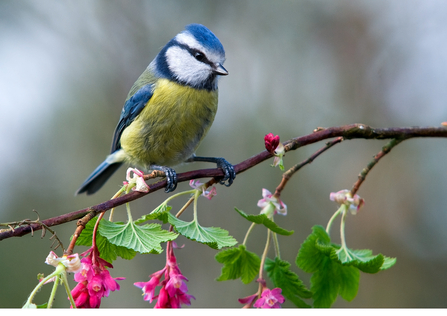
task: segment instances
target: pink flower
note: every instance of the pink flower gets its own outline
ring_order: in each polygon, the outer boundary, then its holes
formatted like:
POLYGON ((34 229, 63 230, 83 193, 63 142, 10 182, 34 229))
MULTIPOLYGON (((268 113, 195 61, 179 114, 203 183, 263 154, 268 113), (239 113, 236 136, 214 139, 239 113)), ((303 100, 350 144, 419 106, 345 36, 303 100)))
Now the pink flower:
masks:
POLYGON ((356 194, 352 198, 350 190, 344 189, 346 190, 341 190, 337 192, 331 192, 330 195, 330 200, 331 200, 341 205, 343 204, 349 206, 349 208, 351 212, 351 214, 355 215, 365 204, 365 202, 363 198, 356 194))
POLYGON ((102 297, 108 297, 111 291, 116 291, 120 289, 120 287, 116 280, 121 280, 126 279, 121 277, 115 278, 111 277, 110 273, 106 267, 113 267, 110 263, 100 258, 98 250, 92 247, 84 253, 82 255, 90 252, 89 256, 81 259, 82 267, 80 271, 75 274, 74 278, 78 283, 71 293, 75 302, 76 308, 99 308, 100 306, 102 297))
POLYGON ((269 217, 274 215, 278 213, 282 215, 287 215, 287 207, 281 200, 276 197, 268 190, 264 188, 262 189, 262 193, 263 199, 258 200, 257 206, 262 208, 261 213, 261 214, 265 214, 269 217))
MULTIPOLYGON (((171 307, 169 295, 165 287, 161 287, 157 302, 155 306, 155 308, 169 308, 171 307)), ((181 307, 179 306, 176 306, 173 308, 177 307, 181 307)))
POLYGON ((166 283, 165 287, 168 292, 170 296, 174 296, 177 294, 181 295, 186 293, 188 290, 187 286, 184 280, 188 281, 187 278, 180 274, 175 273, 171 273, 169 277, 170 277, 168 282, 166 283))
POLYGON ((217 192, 216 187, 213 186, 211 190, 207 190, 205 189, 205 185, 198 180, 190 180, 190 185, 193 189, 200 190, 202 191, 202 195, 210 200, 216 195, 217 195, 217 192))
POLYGON ((280 138, 277 134, 275 137, 272 133, 268 133, 270 134, 265 135, 264 139, 265 145, 266 150, 273 154, 275 154, 275 150, 278 146, 279 144, 280 138))
POLYGON ((151 302, 156 299, 155 308, 180 308, 182 304, 185 305, 190 305, 191 298, 195 300, 194 296, 187 294, 188 288, 185 281, 189 281, 181 272, 177 264, 173 251, 172 243, 168 241, 167 260, 167 264, 164 268, 151 275, 151 279, 147 282, 137 282, 133 284, 136 286, 142 288, 144 296, 144 300, 151 302), (155 296, 155 290, 159 285, 161 288, 159 294, 155 296), (164 281, 160 280, 164 274, 164 281))
POLYGON ((258 294, 252 294, 254 295, 246 296, 248 297, 238 299, 238 301, 242 304, 244 304, 244 307, 242 308, 247 308, 251 307, 251 305, 255 299, 257 299, 258 294))
POLYGON ((264 139, 265 145, 266 150, 268 151, 275 156, 274 161, 272 166, 276 167, 277 165, 282 170, 284 170, 283 159, 284 154, 285 156, 285 149, 282 143, 280 143, 280 139, 278 135, 274 136, 272 135, 274 134, 270 133, 266 135, 265 135, 264 139))
POLYGON ((64 255, 64 256, 60 258, 52 251, 50 251, 50 252, 46 259, 45 263, 46 263, 55 267, 60 263, 61 263, 65 266, 65 270, 68 272, 72 272, 74 273, 78 272, 81 268, 81 262, 77 253, 68 256, 64 255))
POLYGON ((122 183, 124 184, 131 185, 135 185, 132 189, 133 191, 144 192, 149 192, 150 188, 149 187, 144 180, 144 173, 137 169, 133 168, 128 168, 126 174, 126 180, 128 180, 122 183), (131 176, 132 171, 133 172, 133 176, 131 176))
POLYGON ((166 268, 163 269, 151 275, 151 279, 147 282, 138 282, 134 283, 134 285, 142 289, 145 301, 149 301, 151 304, 155 297, 155 291, 156 287, 160 285, 160 280, 166 269, 166 268))
POLYGON ((269 288, 264 288, 260 298, 257 300, 253 306, 259 308, 281 308, 280 304, 284 303, 285 299, 284 298, 281 294, 282 290, 281 288, 275 288, 272 290, 267 289, 269 288))

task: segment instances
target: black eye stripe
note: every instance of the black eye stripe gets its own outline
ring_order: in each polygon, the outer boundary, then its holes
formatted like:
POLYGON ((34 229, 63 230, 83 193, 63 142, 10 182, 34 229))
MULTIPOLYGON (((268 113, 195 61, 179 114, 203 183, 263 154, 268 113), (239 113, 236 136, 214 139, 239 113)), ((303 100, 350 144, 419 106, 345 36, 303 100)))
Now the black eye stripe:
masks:
POLYGON ((177 45, 182 48, 186 50, 197 60, 204 63, 212 66, 213 64, 212 62, 208 60, 208 59, 204 53, 197 49, 192 48, 188 46, 177 42, 177 45))
POLYGON ((188 50, 193 57, 197 60, 199 61, 207 64, 211 65, 213 64, 209 61, 204 53, 196 49, 188 48, 188 50))

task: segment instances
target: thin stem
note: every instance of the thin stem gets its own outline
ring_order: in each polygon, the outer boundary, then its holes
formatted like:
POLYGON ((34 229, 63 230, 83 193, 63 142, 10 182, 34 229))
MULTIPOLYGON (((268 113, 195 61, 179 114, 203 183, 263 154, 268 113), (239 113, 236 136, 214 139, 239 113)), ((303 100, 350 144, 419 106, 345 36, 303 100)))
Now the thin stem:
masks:
POLYGON ((249 228, 246 234, 244 239, 243 244, 245 246, 248 239, 248 237, 252 230, 256 224, 253 221, 249 228))
POLYGON ((97 221, 96 222, 93 230, 92 243, 92 247, 95 248, 96 248, 96 236, 100 221, 103 217, 105 213, 106 212, 102 212, 98 217, 97 221))
POLYGON ((61 271, 65 271, 65 266, 62 265, 64 264, 58 264, 55 270, 50 274, 38 283, 36 287, 33 290, 28 298, 26 304, 25 302, 25 306, 31 304, 34 297, 40 289, 40 288, 44 286, 47 281, 61 273, 61 271))
POLYGON ((164 204, 166 204, 173 199, 183 195, 190 194, 195 194, 195 191, 198 191, 194 189, 193 190, 183 191, 175 194, 167 198, 163 203, 164 204))
POLYGON ((195 199, 195 196, 192 196, 179 211, 175 216, 177 218, 181 216, 181 215, 189 206, 195 199))
POLYGON ((267 238, 266 243, 263 254, 261 260, 259 275, 259 278, 262 279, 263 279, 263 273, 265 261, 266 259, 270 244, 271 232, 269 228, 267 231, 267 238))
POLYGON ((279 259, 281 259, 280 252, 279 244, 277 236, 277 234, 273 232, 272 234, 273 238, 274 249, 275 251, 275 256, 279 259))
POLYGON ((340 225, 340 232, 341 246, 346 255, 349 260, 353 260, 352 259, 348 252, 346 243, 345 234, 345 226, 346 216, 348 208, 349 207, 345 205, 342 205, 342 207, 344 206, 344 210, 342 212, 342 217, 340 225))
POLYGON ((132 214, 131 216, 130 204, 128 203, 126 203, 126 209, 128 217, 128 221, 131 222, 133 221, 132 214))
POLYGON ((52 307, 53 303, 56 293, 58 285, 59 281, 60 282, 59 276, 58 274, 55 278, 49 300, 48 299, 47 309, 50 309, 52 307))
POLYGON ((197 219, 197 202, 200 195, 201 194, 200 191, 196 190, 195 189, 194 198, 194 204, 193 208, 194 212, 194 222, 195 220, 196 224, 198 224, 197 219))
POLYGON ((76 308, 76 305, 72 295, 71 292, 68 281, 66 272, 65 274, 64 272, 62 275, 61 273, 61 277, 66 291, 71 304, 72 308, 76 308))
MULTIPOLYGON (((121 196, 124 191, 126 190, 126 186, 124 186, 116 193, 115 194, 111 199, 111 200, 115 199, 120 196, 121 196)), ((113 216, 115 208, 113 208, 110 210, 109 221, 113 222, 111 221, 113 221, 113 216)))
POLYGON ((344 205, 341 205, 339 209, 333 214, 328 223, 326 229, 327 234, 330 235, 330 230, 333 222, 338 215, 342 212, 343 208, 344 205))

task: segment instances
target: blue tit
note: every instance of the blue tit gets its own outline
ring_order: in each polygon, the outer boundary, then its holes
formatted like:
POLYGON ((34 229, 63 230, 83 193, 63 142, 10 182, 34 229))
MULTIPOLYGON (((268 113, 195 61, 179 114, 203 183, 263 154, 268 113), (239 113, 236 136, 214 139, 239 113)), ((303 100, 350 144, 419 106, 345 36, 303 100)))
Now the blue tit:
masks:
POLYGON ((213 162, 223 170, 224 176, 220 182, 227 186, 231 185, 236 175, 234 167, 223 158, 195 156, 195 152, 214 121, 218 106, 218 78, 229 74, 223 66, 225 59, 225 51, 219 39, 205 26, 198 24, 190 24, 166 44, 130 89, 114 133, 110 155, 92 172, 75 194, 87 193, 92 194, 99 190, 108 179, 124 162, 147 170, 159 170, 165 173, 167 181, 166 192, 175 190, 177 183, 177 175, 172 167, 184 162, 200 161, 213 162))

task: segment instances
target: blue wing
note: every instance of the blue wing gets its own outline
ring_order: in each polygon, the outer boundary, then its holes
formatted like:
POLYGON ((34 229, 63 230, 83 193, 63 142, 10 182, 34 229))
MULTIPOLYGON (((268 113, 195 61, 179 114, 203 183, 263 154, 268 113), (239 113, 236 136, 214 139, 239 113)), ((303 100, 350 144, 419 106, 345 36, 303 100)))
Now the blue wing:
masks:
POLYGON ((112 143, 111 152, 112 153, 121 148, 120 140, 122 133, 126 127, 130 125, 134 120, 138 116, 152 96, 153 94, 153 88, 154 84, 147 84, 141 88, 130 98, 126 102, 122 110, 120 118, 117 126, 115 130, 113 139, 112 143))
POLYGON ((80 194, 85 192, 88 194, 92 194, 99 190, 102 186, 109 178, 121 165, 122 161, 118 160, 114 160, 118 154, 121 147, 120 138, 125 128, 130 125, 143 109, 153 94, 152 90, 153 88, 153 84, 147 84, 138 90, 131 98, 127 100, 123 108, 117 127, 116 127, 113 139, 111 153, 106 160, 97 167, 93 172, 84 182, 75 194, 80 194))

